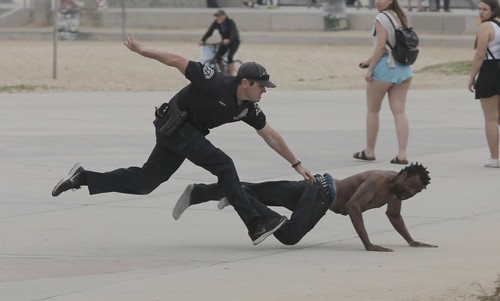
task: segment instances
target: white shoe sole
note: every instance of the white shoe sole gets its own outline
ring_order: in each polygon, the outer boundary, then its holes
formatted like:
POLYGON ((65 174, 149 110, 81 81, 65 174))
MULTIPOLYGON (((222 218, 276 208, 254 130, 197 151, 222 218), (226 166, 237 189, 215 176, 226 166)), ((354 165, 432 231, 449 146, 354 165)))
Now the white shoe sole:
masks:
POLYGON ((185 210, 191 205, 190 203, 190 199, 192 191, 194 187, 194 184, 189 184, 185 189, 183 193, 180 197, 173 209, 172 213, 172 217, 176 220, 178 220, 185 210))
POLYGON ((218 202, 217 207, 220 211, 221 210, 230 205, 230 204, 227 198, 225 197, 224 197, 218 202))

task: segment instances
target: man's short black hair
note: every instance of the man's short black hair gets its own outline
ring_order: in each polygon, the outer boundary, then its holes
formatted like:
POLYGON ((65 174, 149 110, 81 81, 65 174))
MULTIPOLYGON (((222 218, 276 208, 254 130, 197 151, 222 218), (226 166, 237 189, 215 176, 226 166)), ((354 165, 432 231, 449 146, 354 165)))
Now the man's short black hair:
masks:
POLYGON ((407 176, 412 176, 417 175, 419 176, 421 181, 425 188, 428 184, 430 184, 431 179, 429 175, 429 171, 427 171, 427 168, 417 162, 416 163, 412 163, 408 166, 402 169, 398 174, 400 175, 405 172, 407 173, 407 176))

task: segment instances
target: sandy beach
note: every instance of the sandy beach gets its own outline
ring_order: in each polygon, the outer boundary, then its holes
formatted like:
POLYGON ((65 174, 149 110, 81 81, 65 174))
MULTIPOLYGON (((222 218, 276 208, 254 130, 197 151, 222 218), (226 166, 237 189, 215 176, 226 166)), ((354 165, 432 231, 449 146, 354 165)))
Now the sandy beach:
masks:
MULTIPOLYGON (((17 90, 4 88, 24 86, 23 90, 50 91, 163 91, 179 90, 188 81, 175 70, 154 61, 143 58, 131 52, 119 41, 58 41, 57 46, 57 60, 54 60, 54 49, 52 41, 0 41, 3 55, 0 79, 5 91, 11 92, 17 90), (53 79, 54 61, 56 62, 56 73, 57 79, 53 79)), ((257 61, 265 66, 280 90, 313 90, 364 89, 364 70, 357 67, 360 61, 371 55, 371 46, 284 45, 254 44, 242 43, 236 57, 244 61, 257 61)), ((465 94, 468 75, 447 75, 420 71, 424 67, 442 63, 467 60, 472 60, 473 48, 454 48, 451 56, 449 48, 441 47, 421 48, 418 60, 413 66, 415 74, 412 84, 412 89, 436 89, 463 88, 465 94)), ((156 42, 144 41, 145 46, 183 54, 190 59, 199 60, 201 52, 196 43, 176 42, 156 42)))

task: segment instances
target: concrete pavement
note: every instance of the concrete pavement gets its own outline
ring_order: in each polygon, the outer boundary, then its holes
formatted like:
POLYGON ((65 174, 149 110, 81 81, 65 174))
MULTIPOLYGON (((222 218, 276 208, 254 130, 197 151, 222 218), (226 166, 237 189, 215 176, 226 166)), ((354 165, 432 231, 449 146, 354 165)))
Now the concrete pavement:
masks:
MULTIPOLYGON (((483 128, 483 117, 479 103, 466 90, 411 90, 408 102, 410 125, 409 159, 427 165, 432 179, 429 188, 403 204, 403 215, 411 234, 416 240, 439 245, 437 249, 410 248, 394 230, 384 215, 384 208, 367 212, 364 220, 372 242, 394 249, 393 253, 366 252, 347 217, 328 213, 297 246, 283 246, 271 236, 258 246, 252 245, 241 222, 233 209, 216 210, 216 202, 189 208, 178 222, 171 219, 171 210, 186 185, 193 182, 212 182, 216 180, 212 175, 188 162, 166 183, 146 197, 113 193, 90 196, 85 188, 53 198, 50 191, 77 161, 90 170, 106 171, 121 167, 140 166, 146 159, 154 144, 152 120, 153 107, 170 98, 172 92, 100 93, 34 93, 0 94, 2 144, 0 148, 0 299, 9 301, 48 300, 52 301, 147 300, 475 300, 470 296, 481 293, 475 282, 491 289, 500 271, 498 229, 500 225, 500 170, 481 167, 488 154, 483 128)), ((401 169, 388 162, 396 153, 394 126, 386 101, 382 110, 376 163, 355 162, 350 156, 364 147, 364 91, 275 91, 265 94, 261 105, 271 125, 279 130, 305 166, 316 173, 328 172, 339 178, 370 169, 401 169)), ((242 123, 224 126, 213 131, 208 138, 233 158, 243 181, 260 181, 300 178, 283 159, 270 150, 252 129, 242 123)))

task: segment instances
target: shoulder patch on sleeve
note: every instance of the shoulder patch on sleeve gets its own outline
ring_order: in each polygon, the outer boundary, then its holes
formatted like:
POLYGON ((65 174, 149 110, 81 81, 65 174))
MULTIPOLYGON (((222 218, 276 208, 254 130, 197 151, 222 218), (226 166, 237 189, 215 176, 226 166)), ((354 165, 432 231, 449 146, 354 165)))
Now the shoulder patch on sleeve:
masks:
POLYGON ((257 103, 254 103, 255 110, 255 114, 258 115, 262 112, 262 111, 257 103))
POLYGON ((203 67, 203 71, 205 79, 209 79, 214 76, 215 71, 210 67, 206 65, 203 67))

